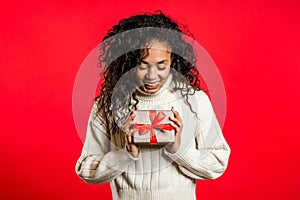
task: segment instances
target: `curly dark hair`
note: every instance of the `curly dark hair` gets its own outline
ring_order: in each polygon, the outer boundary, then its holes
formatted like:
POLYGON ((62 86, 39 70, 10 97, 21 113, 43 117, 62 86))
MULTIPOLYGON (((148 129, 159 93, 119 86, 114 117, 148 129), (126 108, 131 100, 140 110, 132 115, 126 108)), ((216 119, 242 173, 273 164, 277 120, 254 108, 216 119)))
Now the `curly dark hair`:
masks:
POLYGON ((136 98, 136 86, 132 78, 122 78, 123 83, 118 83, 121 77, 126 75, 126 73, 133 70, 140 64, 142 59, 147 57, 147 45, 154 40, 168 44, 172 48, 171 57, 171 67, 173 74, 172 78, 175 85, 174 91, 179 90, 193 113, 197 115, 193 110, 188 100, 188 96, 194 94, 195 90, 201 90, 199 76, 196 66, 196 57, 192 45, 185 41, 184 34, 193 38, 193 35, 187 30, 186 26, 176 22, 164 14, 160 11, 155 12, 137 15, 121 20, 109 30, 107 34, 103 39, 100 48, 99 64, 103 69, 100 75, 103 80, 101 87, 99 96, 95 98, 98 110, 97 115, 106 128, 107 132, 117 133, 118 127, 117 122, 113 118, 114 111, 127 110, 123 115, 127 115, 130 108, 136 109, 138 102, 136 98), (132 100, 135 100, 135 104, 131 105, 132 100), (112 95, 117 95, 114 99, 112 95), (117 83, 119 87, 115 87, 117 83))

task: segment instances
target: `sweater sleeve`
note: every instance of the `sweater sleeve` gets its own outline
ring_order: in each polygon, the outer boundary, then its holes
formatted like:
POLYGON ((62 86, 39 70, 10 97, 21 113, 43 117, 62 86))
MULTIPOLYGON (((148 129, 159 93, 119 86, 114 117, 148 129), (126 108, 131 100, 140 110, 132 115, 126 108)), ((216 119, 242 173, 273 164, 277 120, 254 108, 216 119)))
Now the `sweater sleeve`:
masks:
MULTIPOLYGON (((188 143, 188 145, 181 145, 177 152, 173 154, 170 153, 166 150, 163 152, 170 158, 178 164, 180 170, 186 175, 192 178, 199 179, 213 179, 217 178, 222 175, 227 167, 230 154, 230 148, 225 140, 218 122, 212 108, 210 101, 208 97, 204 92, 200 91, 197 98, 197 106, 198 104, 197 113, 198 116, 196 130, 193 141, 188 143)), ((190 131, 192 130, 185 129, 185 131, 190 131)), ((182 137, 185 136, 183 132, 182 137)))
POLYGON ((95 104, 90 115, 88 123, 86 137, 84 145, 82 151, 82 153, 76 164, 75 170, 78 175, 85 181, 92 184, 101 183, 107 182, 115 178, 125 171, 128 165, 129 165, 140 157, 140 153, 138 158, 133 157, 125 148, 112 148, 113 145, 110 140, 110 134, 106 133, 105 128, 96 115, 96 104, 95 104), (115 149, 117 150, 110 150, 115 149))

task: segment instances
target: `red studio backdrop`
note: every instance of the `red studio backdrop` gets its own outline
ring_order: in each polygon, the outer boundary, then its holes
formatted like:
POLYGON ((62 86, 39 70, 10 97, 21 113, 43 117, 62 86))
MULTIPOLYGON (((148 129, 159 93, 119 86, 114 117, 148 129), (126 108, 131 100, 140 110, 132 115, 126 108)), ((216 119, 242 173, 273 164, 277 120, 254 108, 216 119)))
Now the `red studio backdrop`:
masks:
POLYGON ((300 26, 299 5, 298 1, 195 1, 190 0, 182 1, 159 0, 153 1, 138 0, 92 1, 32 1, 9 1, 1 3, 0 53, 1 124, 0 128, 1 138, 0 142, 1 164, 0 199, 111 199, 109 184, 89 185, 82 181, 75 173, 75 163, 81 152, 82 144, 74 123, 72 111, 72 94, 75 78, 80 66, 91 50, 98 45, 108 29, 122 18, 149 11, 161 10, 175 19, 188 25, 195 38, 206 50, 217 65, 224 82, 227 98, 227 112, 223 132, 232 150, 228 168, 223 176, 215 180, 197 181, 197 197, 204 200, 221 199, 300 199, 299 140, 299 128, 300 76, 300 26))

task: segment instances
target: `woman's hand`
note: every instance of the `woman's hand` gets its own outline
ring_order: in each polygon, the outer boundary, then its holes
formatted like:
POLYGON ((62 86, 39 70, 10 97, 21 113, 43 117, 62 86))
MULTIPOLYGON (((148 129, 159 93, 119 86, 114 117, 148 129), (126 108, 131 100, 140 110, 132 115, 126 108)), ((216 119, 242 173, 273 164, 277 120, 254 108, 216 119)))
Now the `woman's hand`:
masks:
POLYGON ((134 123, 135 124, 138 122, 134 121, 133 121, 136 115, 132 109, 130 112, 130 114, 124 125, 125 135, 126 147, 127 151, 129 151, 134 157, 138 157, 137 156, 139 152, 139 149, 132 141, 133 128, 132 128, 134 123))
POLYGON ((175 130, 175 140, 173 144, 170 144, 166 145, 166 148, 168 152, 172 153, 176 153, 180 146, 181 142, 181 134, 183 126, 182 120, 178 112, 172 107, 171 111, 173 112, 174 116, 169 118, 174 124, 172 124, 175 130))

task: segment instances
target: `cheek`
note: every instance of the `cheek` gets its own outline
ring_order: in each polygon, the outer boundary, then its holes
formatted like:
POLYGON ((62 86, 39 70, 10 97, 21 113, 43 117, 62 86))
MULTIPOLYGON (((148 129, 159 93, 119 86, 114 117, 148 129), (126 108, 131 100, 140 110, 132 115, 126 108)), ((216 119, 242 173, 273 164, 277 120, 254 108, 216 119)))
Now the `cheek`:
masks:
POLYGON ((136 77, 138 81, 140 81, 144 79, 145 73, 141 71, 137 71, 136 73, 136 77))
POLYGON ((170 71, 170 67, 169 69, 164 71, 161 73, 161 77, 165 79, 169 76, 170 71))

